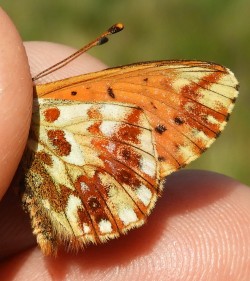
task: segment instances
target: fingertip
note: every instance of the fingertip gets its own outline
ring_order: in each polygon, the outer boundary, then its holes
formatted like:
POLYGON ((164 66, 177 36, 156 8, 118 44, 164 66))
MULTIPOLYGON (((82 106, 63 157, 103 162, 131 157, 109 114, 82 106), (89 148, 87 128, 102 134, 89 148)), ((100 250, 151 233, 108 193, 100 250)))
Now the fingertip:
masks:
POLYGON ((1 198, 10 184, 21 158, 25 145, 27 139, 30 121, 32 101, 32 84, 27 57, 20 37, 14 25, 6 13, 0 8, 0 20, 1 18, 0 33, 1 42, 0 49, 0 95, 1 99, 0 108, 0 129, 1 133, 0 146, 0 177, 1 181, 0 190, 0 198, 1 198))
POLYGON ((188 276, 192 280, 202 280, 203 270, 210 269, 206 279, 212 280, 216 273, 219 280, 225 280, 230 274, 230 269, 235 275, 233 276, 240 276, 239 280, 249 280, 244 278, 250 274, 249 267, 249 253, 250 193, 249 187, 227 176, 212 172, 204 171, 184 170, 171 175, 165 185, 166 190, 157 207, 151 219, 160 220, 165 222, 165 226, 161 237, 158 241, 160 245, 157 249, 159 257, 165 256, 168 266, 164 269, 169 272, 175 269, 173 275, 175 280, 181 280, 179 273, 183 276, 188 276))

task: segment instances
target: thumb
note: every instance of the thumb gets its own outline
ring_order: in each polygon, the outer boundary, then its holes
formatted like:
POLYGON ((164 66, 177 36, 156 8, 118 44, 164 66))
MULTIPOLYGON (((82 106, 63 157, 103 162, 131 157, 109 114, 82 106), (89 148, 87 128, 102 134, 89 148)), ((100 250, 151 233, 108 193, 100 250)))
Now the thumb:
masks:
POLYGON ((31 114, 32 96, 32 82, 29 69, 27 57, 20 37, 14 25, 4 11, 0 7, 0 36, 1 40, 0 49, 0 137, 0 200, 10 184, 21 158, 25 145, 28 134, 31 114))

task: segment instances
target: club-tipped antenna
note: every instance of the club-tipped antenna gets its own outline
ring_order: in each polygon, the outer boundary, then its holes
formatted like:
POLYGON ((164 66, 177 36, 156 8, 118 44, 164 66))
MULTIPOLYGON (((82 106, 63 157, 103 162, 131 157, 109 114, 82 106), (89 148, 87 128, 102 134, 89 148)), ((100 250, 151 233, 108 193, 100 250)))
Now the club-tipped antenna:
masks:
POLYGON ((32 78, 33 81, 37 80, 61 68, 69 63, 90 49, 98 45, 101 45, 107 42, 108 42, 108 36, 119 32, 124 29, 124 25, 121 23, 117 23, 112 26, 98 37, 94 40, 71 55, 61 61, 46 69, 41 72, 32 78))

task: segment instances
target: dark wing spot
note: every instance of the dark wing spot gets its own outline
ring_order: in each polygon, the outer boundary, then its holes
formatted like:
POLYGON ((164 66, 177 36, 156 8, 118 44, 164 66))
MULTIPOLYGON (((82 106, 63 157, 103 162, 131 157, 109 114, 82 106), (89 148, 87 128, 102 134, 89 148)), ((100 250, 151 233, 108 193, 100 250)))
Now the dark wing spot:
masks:
POLYGON ((161 156, 158 156, 158 161, 162 162, 166 160, 165 157, 161 156))
POLYGON ((180 145, 178 144, 174 144, 174 145, 178 151, 180 149, 180 145))
POLYGON ((131 151, 130 150, 125 148, 126 149, 123 149, 121 153, 123 158, 126 160, 129 160, 131 157, 131 151))
POLYGON ((185 122, 179 117, 175 117, 174 121, 177 125, 181 125, 185 122))
POLYGON ((96 197, 90 197, 87 202, 88 202, 89 207, 93 210, 96 210, 100 208, 101 206, 99 202, 96 197))
POLYGON ((147 82, 148 80, 148 78, 144 78, 143 81, 147 82))
POLYGON ((124 184, 126 184, 132 187, 138 187, 140 185, 140 181, 138 180, 136 176, 130 173, 124 169, 120 169, 122 170, 117 171, 117 176, 119 183, 124 184))
POLYGON ((71 95, 73 96, 77 95, 77 92, 75 91, 71 91, 71 95))
POLYGON ((233 104, 235 103, 237 98, 235 97, 231 100, 233 104))
POLYGON ((167 129, 164 125, 160 124, 156 127, 155 126, 155 131, 160 134, 163 134, 167 129))
POLYGON ((216 133, 215 138, 217 138, 221 135, 221 131, 220 131, 216 133))
POLYGON ((157 108, 153 102, 150 102, 150 103, 154 109, 158 109, 157 108))
POLYGON ((200 148, 200 153, 203 153, 209 148, 205 147, 204 148, 200 148))
POLYGON ((110 87, 108 87, 107 91, 109 96, 114 99, 115 99, 115 95, 112 88, 110 87))

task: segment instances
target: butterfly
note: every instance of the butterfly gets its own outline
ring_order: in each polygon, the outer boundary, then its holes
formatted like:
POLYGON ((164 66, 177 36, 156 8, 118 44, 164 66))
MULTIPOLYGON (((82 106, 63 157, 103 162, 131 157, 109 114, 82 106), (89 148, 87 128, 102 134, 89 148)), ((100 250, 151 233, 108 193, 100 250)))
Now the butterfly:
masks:
MULTIPOLYGON (((145 223, 163 189, 166 176, 179 169, 200 156, 216 139, 225 126, 232 110, 238 93, 238 83, 233 73, 228 69, 215 63, 192 60, 165 60, 137 63, 113 68, 34 86, 34 101, 32 119, 28 142, 22 161, 22 166, 24 173, 24 190, 22 194, 23 206, 29 213, 34 234, 44 255, 56 255, 59 248, 63 246, 67 249, 77 251, 83 249, 86 245, 102 243, 126 233, 131 229, 139 227, 145 223)), ((91 47, 105 43, 108 35, 116 33, 123 29, 123 24, 116 24, 95 40, 68 58, 35 76, 32 80, 37 80, 63 66, 91 47)))

